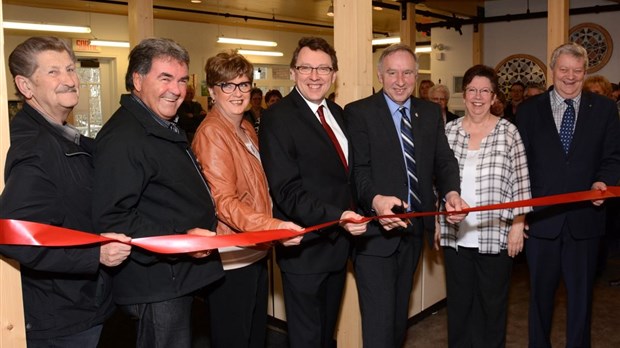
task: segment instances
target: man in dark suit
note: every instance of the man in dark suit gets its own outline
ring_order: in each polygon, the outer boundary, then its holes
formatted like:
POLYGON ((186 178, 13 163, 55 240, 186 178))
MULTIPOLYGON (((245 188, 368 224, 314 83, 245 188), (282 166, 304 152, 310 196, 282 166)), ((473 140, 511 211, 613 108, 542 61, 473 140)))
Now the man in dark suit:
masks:
MULTIPOLYGON (((261 158, 269 184, 274 206, 274 217, 294 222, 301 226, 310 226, 344 218, 357 219, 362 217, 352 211, 354 200, 349 168, 351 152, 344 127, 341 107, 324 98, 335 80, 338 68, 335 50, 322 38, 301 38, 291 61, 291 73, 295 81, 295 87, 292 92, 264 113, 259 134, 261 158)), ((350 251, 350 234, 357 235, 365 232, 366 224, 341 223, 303 236, 300 245, 288 247, 277 245, 276 255, 282 274, 290 347, 335 347, 333 336, 341 300, 346 273, 345 267, 350 251)))
MULTIPOLYGON (((346 106, 345 113, 354 153, 353 171, 359 198, 359 204, 366 214, 389 215, 399 211, 396 207, 411 211, 435 211, 437 199, 432 189, 435 183, 441 198, 445 198, 447 210, 452 211, 467 207, 460 197, 460 181, 458 164, 447 142, 440 106, 432 102, 411 97, 415 84, 417 72, 417 59, 411 48, 405 45, 394 45, 385 49, 380 58, 378 66, 378 77, 383 86, 382 90, 371 96, 346 106), (409 140, 404 140, 402 131, 409 140)), ((434 233, 435 221, 432 216, 424 219, 416 218, 406 222, 396 218, 389 218, 370 223, 366 234, 355 237, 354 263, 361 310, 364 347, 402 347, 406 332, 409 300, 414 274, 422 248, 423 233, 425 229, 434 233)), ((453 223, 463 219, 465 214, 451 215, 448 219, 453 223)))
MULTIPOLYGON (((517 122, 527 153, 533 197, 537 197, 586 190, 605 190, 607 186, 616 183, 620 177, 620 128, 616 106, 610 99, 581 91, 588 64, 588 54, 584 48, 574 43, 568 43, 557 48, 552 55, 550 65, 553 77, 553 88, 542 94, 529 99, 518 108, 517 122)), ((601 200, 546 207, 534 207, 534 211, 528 215, 529 237, 526 241, 526 252, 530 274, 529 347, 551 347, 550 334, 555 294, 560 278, 564 279, 567 290, 567 310, 566 347, 590 347, 590 330, 593 281, 596 269, 599 240, 604 233, 605 211, 601 200)))

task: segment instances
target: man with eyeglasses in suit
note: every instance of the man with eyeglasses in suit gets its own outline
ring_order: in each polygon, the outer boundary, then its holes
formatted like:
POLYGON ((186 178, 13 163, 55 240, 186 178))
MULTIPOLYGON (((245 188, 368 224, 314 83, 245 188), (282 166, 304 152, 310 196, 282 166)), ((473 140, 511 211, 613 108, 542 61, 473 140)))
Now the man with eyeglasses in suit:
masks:
MULTIPOLYGON (((267 176, 274 205, 274 217, 290 221, 305 227, 341 219, 361 219, 353 210, 354 197, 349 166, 351 154, 340 107, 325 98, 336 77, 338 66, 335 50, 322 38, 302 38, 293 55, 290 67, 295 83, 293 91, 264 113, 259 134, 261 159, 267 176)), ((350 236, 365 233, 366 224, 341 223, 304 235, 300 245, 286 247, 276 246, 276 255, 282 274, 290 347, 336 347, 333 337, 343 291, 346 273, 346 264, 350 250, 350 236)))

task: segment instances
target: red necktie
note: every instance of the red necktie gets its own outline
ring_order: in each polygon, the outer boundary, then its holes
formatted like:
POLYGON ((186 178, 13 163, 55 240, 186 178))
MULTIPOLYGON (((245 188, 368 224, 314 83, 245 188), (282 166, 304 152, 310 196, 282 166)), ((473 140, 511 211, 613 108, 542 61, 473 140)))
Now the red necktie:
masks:
POLYGON ((324 105, 320 105, 317 112, 319 116, 320 121, 327 134, 331 140, 336 150, 345 169, 348 173, 348 167, 347 162, 341 147, 333 131, 326 121, 323 110, 324 105))

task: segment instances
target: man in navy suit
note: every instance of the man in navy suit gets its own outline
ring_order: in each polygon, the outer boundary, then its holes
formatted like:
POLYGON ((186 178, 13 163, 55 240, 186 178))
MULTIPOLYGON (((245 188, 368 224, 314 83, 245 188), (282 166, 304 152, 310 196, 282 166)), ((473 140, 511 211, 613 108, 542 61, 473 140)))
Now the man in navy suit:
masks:
MULTIPOLYGON (((614 185, 620 177, 620 125, 615 104, 608 98, 587 92, 581 92, 588 64, 588 56, 585 48, 573 43, 568 43, 560 46, 553 52, 550 63, 553 79, 553 87, 545 93, 531 98, 518 108, 517 122, 527 153, 533 197, 537 197, 586 190, 606 190, 607 185, 614 185)), ((567 290, 567 308, 566 347, 590 347, 590 326, 593 283, 596 269, 599 240, 604 233, 605 211, 602 200, 544 207, 535 207, 533 212, 528 215, 529 237, 526 241, 526 252, 530 274, 529 347, 551 347, 550 334, 555 292, 562 276, 567 290)))
MULTIPOLYGON (((393 45, 383 51, 378 63, 378 77, 383 86, 382 91, 346 106, 345 115, 354 151, 353 171, 361 209, 367 214, 390 215, 403 210, 435 211, 437 199, 433 190, 434 183, 441 197, 446 200, 446 210, 459 210, 467 206, 460 198, 459 166, 447 142, 441 110, 439 104, 412 97, 418 69, 417 59, 411 48, 405 45, 393 45), (408 129, 407 139, 412 140, 414 153, 409 155, 401 133, 408 129), (413 157, 415 168, 409 168, 407 156, 413 157), (410 121, 410 125, 402 125, 405 118, 410 121)), ((433 216, 424 219, 416 218, 407 223, 395 217, 369 223, 367 233, 355 237, 354 264, 361 311, 364 347, 402 347, 406 332, 410 294, 413 283, 413 278, 422 249, 423 230, 431 231, 434 235, 435 223, 433 216)), ((448 221, 457 222, 464 218, 464 214, 450 216, 448 221)))
MULTIPOLYGON (((267 110, 261 119, 261 125, 259 134, 261 159, 265 170, 274 204, 274 217, 293 222, 301 226, 310 226, 345 218, 358 219, 363 218, 354 211, 354 194, 349 167, 351 152, 340 107, 325 97, 336 77, 338 66, 335 50, 322 38, 302 38, 293 55, 290 66, 295 85, 291 93, 267 110)), ((333 337, 342 295, 346 273, 345 267, 350 251, 350 235, 357 235, 366 232, 366 224, 343 223, 303 235, 300 245, 295 246, 276 246, 276 258, 281 268, 290 347, 336 347, 333 337)))

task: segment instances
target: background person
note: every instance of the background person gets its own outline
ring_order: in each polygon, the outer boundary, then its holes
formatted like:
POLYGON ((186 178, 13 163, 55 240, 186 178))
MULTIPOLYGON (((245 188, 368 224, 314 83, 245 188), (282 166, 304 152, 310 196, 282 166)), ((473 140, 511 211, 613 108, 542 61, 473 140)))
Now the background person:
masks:
POLYGON ((428 93, 431 87, 435 85, 433 81, 428 79, 420 80, 420 84, 418 88, 418 95, 420 99, 427 100, 431 100, 428 98, 430 98, 428 93))
MULTIPOLYGON (((57 37, 31 37, 16 47, 9 57, 9 66, 17 91, 24 104, 10 124, 11 146, 8 151, 5 170, 6 185, 0 197, 0 218, 36 222, 94 233, 91 215, 92 188, 93 184, 92 139, 82 136, 77 129, 66 123, 68 115, 78 103, 79 83, 76 71, 76 58, 69 44, 57 37)), ((103 323, 114 311, 111 293, 111 279, 103 266, 119 266, 127 257, 131 249, 130 245, 114 242, 104 244, 63 248, 0 245, 0 254, 20 261, 27 345, 34 348, 53 347, 97 347, 103 323)), ((121 234, 102 232, 103 236, 127 243, 131 239, 121 234)))
MULTIPOLYGON (((96 139, 94 201, 93 208, 94 222, 97 230, 111 229, 121 231, 134 238, 141 237, 193 234, 203 236, 213 236, 217 221, 212 196, 183 132, 179 131, 174 122, 178 106, 183 102, 189 77, 188 70, 189 56, 186 50, 172 40, 157 38, 144 39, 130 51, 125 83, 130 94, 122 95, 119 108, 102 128, 96 139)), ((154 347, 191 348, 191 311, 194 293, 221 278, 224 274, 217 251, 201 251, 189 254, 166 256, 136 249, 125 264, 116 270, 114 277, 114 299, 122 311, 136 321, 137 335, 136 347, 150 348, 154 347)))
MULTIPOLYGON (((460 224, 448 224, 444 216, 440 216, 441 232, 436 232, 436 249, 440 240, 444 250, 447 291, 448 331, 448 343, 450 347, 502 347, 506 345, 506 330, 508 298, 513 258, 523 250, 525 214, 532 210, 530 206, 509 210, 497 210, 469 213, 460 224)), ((531 199, 526 155, 522 141, 516 126, 506 120, 494 115, 490 111, 495 102, 498 89, 497 75, 491 67, 476 65, 465 72, 463 80, 463 97, 466 111, 464 117, 446 126, 446 134, 451 148, 459 163, 463 199, 476 206, 495 204, 527 199, 531 199)))
POLYGON ((263 91, 259 88, 255 87, 251 89, 250 96, 250 107, 244 114, 244 118, 250 122, 254 127, 257 133, 259 128, 261 118, 265 110, 262 106, 263 98, 263 91))
POLYGON ((185 97, 178 109, 177 112, 178 117, 177 122, 178 127, 186 132, 189 143, 191 143, 197 128, 204 119, 206 115, 206 111, 202 107, 200 103, 193 100, 195 93, 194 87, 188 84, 185 97))
POLYGON ((516 81, 511 85, 509 93, 510 97, 508 102, 504 111, 504 117, 511 122, 514 123, 516 118, 517 110, 518 107, 524 99, 525 85, 522 81, 516 81))
POLYGON ((447 107, 449 102, 450 96, 450 92, 447 86, 439 84, 430 88, 428 93, 430 101, 439 104, 441 107, 444 124, 446 124, 449 122, 458 118, 458 115, 454 114, 449 111, 447 107))
POLYGON ((274 104, 280 101, 283 97, 279 90, 275 89, 271 90, 269 90, 265 95, 265 103, 268 109, 270 107, 274 104))
MULTIPOLYGON (((233 52, 222 52, 208 59, 205 68, 209 93, 216 102, 208 117, 199 128, 192 146, 213 194, 219 221, 216 232, 220 235, 227 235, 249 231, 257 231, 273 229, 287 229, 302 230, 298 225, 272 218, 272 205, 265 175, 262 168, 257 136, 249 122, 243 118, 243 113, 248 104, 252 82, 253 65, 241 55, 233 52)), ((267 327, 267 299, 268 293, 267 262, 268 248, 249 248, 232 247, 219 250, 226 275, 211 286, 207 294, 210 312, 211 336, 211 347, 264 347, 267 327)), ((291 245, 299 244, 302 236, 284 242, 291 245)))

